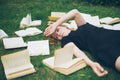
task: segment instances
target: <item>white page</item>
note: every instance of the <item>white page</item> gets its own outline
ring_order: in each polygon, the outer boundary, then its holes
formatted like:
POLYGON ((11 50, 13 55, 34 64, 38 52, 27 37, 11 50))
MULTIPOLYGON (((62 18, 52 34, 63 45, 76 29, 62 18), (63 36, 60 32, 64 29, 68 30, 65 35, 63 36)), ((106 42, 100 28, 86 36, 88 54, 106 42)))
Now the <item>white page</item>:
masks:
POLYGON ((49 41, 47 40, 41 40, 39 41, 29 41, 28 43, 28 47, 27 48, 29 52, 30 56, 44 55, 49 55, 50 54, 49 47, 49 41))
POLYGON ((34 68, 34 67, 30 62, 29 64, 25 64, 25 65, 18 66, 11 68, 5 70, 5 72, 7 75, 12 74, 16 72, 22 71, 26 69, 34 68))
POLYGON ((120 30, 120 23, 116 24, 113 25, 113 30, 120 30))
POLYGON ((57 67, 64 68, 68 68, 76 63, 82 59, 80 58, 76 58, 74 59, 73 59, 70 61, 63 64, 57 66, 57 67))
POLYGON ((59 65, 63 64, 72 60, 73 56, 73 47, 71 46, 69 46, 67 47, 55 50, 55 67, 57 67, 59 65))
POLYGON ((43 21, 39 20, 33 20, 32 22, 31 14, 27 14, 27 16, 22 18, 21 22, 20 23, 20 28, 23 28, 31 26, 37 26, 41 25, 41 22, 43 21))
POLYGON ((52 68, 54 68, 54 57, 50 57, 50 58, 43 59, 43 63, 52 68))
POLYGON ((113 20, 113 18, 111 17, 104 17, 106 18, 101 18, 100 21, 102 23, 107 23, 113 20))
POLYGON ((90 21, 88 20, 91 19, 91 15, 90 14, 82 13, 81 14, 82 16, 86 22, 90 21))
POLYGON ((26 23, 27 21, 26 25, 29 26, 30 26, 31 21, 32 23, 31 14, 27 14, 26 19, 26 23))
POLYGON ((23 38, 21 37, 15 37, 13 38, 3 38, 3 41, 5 49, 9 49, 22 47, 26 47, 27 45, 23 40, 23 38))
POLYGON ((65 15, 67 13, 63 12, 51 12, 51 16, 57 17, 61 17, 65 15))
POLYGON ((0 30, 0 39, 7 37, 9 36, 1 29, 0 30))
POLYGON ((17 30, 19 31, 15 31, 15 33, 17 36, 24 37, 28 35, 28 33, 24 30, 17 30))
POLYGON ((31 28, 28 28, 25 30, 28 36, 36 35, 41 33, 43 32, 39 29, 35 27, 31 28))
POLYGON ((99 16, 93 16, 90 18, 88 18, 88 23, 89 23, 96 26, 100 26, 99 16))
POLYGON ((41 23, 41 20, 35 20, 31 22, 30 25, 33 26, 37 26, 41 25, 42 21, 41 23))
POLYGON ((21 37, 30 36, 41 34, 43 32, 41 30, 35 27, 30 27, 32 28, 28 28, 25 30, 21 30, 15 31, 15 33, 16 35, 21 37))

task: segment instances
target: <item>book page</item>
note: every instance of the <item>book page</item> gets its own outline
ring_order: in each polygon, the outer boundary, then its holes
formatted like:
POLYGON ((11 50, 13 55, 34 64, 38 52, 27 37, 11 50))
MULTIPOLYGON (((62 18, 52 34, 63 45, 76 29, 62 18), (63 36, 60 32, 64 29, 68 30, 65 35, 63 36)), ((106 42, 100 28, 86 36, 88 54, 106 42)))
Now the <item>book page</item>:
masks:
POLYGON ((27 69, 34 68, 34 66, 30 63, 28 64, 22 65, 11 68, 5 70, 5 73, 8 75, 21 71, 23 71, 27 69))
POLYGON ((61 17, 65 15, 67 13, 63 12, 51 12, 51 16, 56 17, 61 17))
POLYGON ((26 19, 26 25, 29 26, 30 26, 31 21, 32 23, 31 14, 27 14, 26 19))
POLYGON ((100 26, 99 16, 92 16, 92 17, 88 19, 88 23, 89 23, 96 26, 100 26))
POLYGON ((31 28, 27 28, 25 31, 29 37, 30 36, 40 34, 43 32, 39 29, 35 27, 31 28))
POLYGON ((104 17, 106 18, 101 18, 100 21, 102 23, 106 23, 112 21, 114 19, 111 17, 104 17))
POLYGON ((26 24, 27 22, 26 17, 23 17, 20 23, 20 28, 25 28, 23 27, 28 25, 26 24))
POLYGON ((120 30, 120 23, 116 24, 113 25, 113 30, 120 30))
POLYGON ((74 59, 73 59, 70 61, 57 66, 57 67, 64 68, 69 68, 70 67, 79 61, 83 59, 81 58, 76 58, 74 59))
POLYGON ((35 27, 30 27, 32 28, 28 28, 24 30, 20 30, 16 31, 15 32, 16 35, 21 37, 30 36, 41 34, 43 32, 41 30, 35 27))
POLYGON ((54 57, 50 57, 50 58, 43 59, 43 63, 47 66, 51 67, 49 68, 54 68, 54 57))
POLYGON ((0 39, 7 37, 9 36, 1 29, 0 30, 0 39))
POLYGON ((49 55, 50 54, 49 47, 49 41, 47 40, 42 40, 38 41, 29 41, 28 43, 28 47, 27 48, 29 52, 30 56, 34 56, 43 55, 49 55))
POLYGON ((108 29, 113 30, 113 26, 111 25, 106 24, 102 24, 101 26, 106 29, 108 29))
POLYGON ((70 46, 68 47, 67 47, 55 50, 55 61, 54 66, 56 67, 67 62, 71 61, 73 57, 73 48, 74 47, 70 46))
POLYGON ((16 37, 12 38, 4 38, 3 40, 4 48, 7 49, 17 48, 22 47, 26 47, 27 45, 23 40, 23 38, 21 37, 16 37))
POLYGON ((86 22, 90 19, 91 19, 91 15, 90 14, 82 13, 81 14, 82 16, 86 22))
POLYGON ((33 26, 37 26, 41 25, 42 21, 41 23, 41 20, 35 20, 31 22, 30 25, 33 26))
POLYGON ((17 30, 19 31, 15 31, 15 33, 17 36, 24 37, 28 35, 28 33, 24 30, 17 30))

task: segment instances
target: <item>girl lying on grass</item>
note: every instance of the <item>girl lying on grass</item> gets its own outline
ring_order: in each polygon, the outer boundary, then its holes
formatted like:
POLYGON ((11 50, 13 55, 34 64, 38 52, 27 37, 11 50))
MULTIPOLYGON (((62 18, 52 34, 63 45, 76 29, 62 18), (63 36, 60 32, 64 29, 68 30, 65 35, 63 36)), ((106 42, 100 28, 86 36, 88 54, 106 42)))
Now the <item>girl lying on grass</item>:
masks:
POLYGON ((81 15, 81 14, 78 10, 74 9, 75 10, 72 10, 58 20, 57 21, 46 28, 44 34, 45 36, 49 36, 56 40, 59 40, 61 43, 61 45, 62 47, 71 46, 71 44, 74 48, 74 55, 77 57, 82 57, 87 65, 91 67, 94 72, 95 72, 97 76, 102 77, 100 76, 104 76, 108 74, 108 71, 103 68, 100 64, 103 64, 113 68, 119 71, 120 71, 120 37, 117 36, 120 36, 120 32, 119 30, 115 31, 116 30, 110 30, 102 28, 99 28, 86 22, 81 15), (78 29, 74 31, 72 31, 66 27, 64 26, 62 26, 62 24, 70 19, 74 19, 78 27, 78 29), (98 62, 95 62, 89 59, 85 53, 82 51, 86 51, 90 53, 98 62))

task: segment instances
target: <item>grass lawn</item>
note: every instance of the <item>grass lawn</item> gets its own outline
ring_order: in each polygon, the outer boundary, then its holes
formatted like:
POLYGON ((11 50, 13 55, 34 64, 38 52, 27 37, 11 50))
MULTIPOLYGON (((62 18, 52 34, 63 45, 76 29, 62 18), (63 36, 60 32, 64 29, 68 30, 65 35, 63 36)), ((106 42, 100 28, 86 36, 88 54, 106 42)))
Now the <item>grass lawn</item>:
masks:
MULTIPOLYGON (((27 13, 31 13, 33 21, 34 20, 42 20, 42 25, 38 27, 40 29, 44 31, 44 30, 47 26, 48 16, 50 15, 51 11, 67 12, 72 9, 76 9, 75 8, 84 13, 87 13, 93 15, 99 15, 99 17, 105 17, 109 16, 114 17, 120 17, 120 7, 113 7, 95 6, 85 3, 78 3, 77 0, 0 0, 0 29, 3 29, 9 36, 10 37, 16 37, 15 33, 13 33, 17 30, 19 30, 19 24, 21 20, 27 13)), ((63 75, 50 69, 44 65, 42 63, 42 59, 52 56, 55 49, 60 48, 60 44, 59 43, 55 45, 50 45, 50 53, 52 53, 48 56, 41 56, 31 57, 31 61, 37 71, 36 73, 18 78, 12 80, 119 80, 120 78, 120 74, 113 70, 109 68, 104 66, 108 71, 109 73, 107 76, 100 78, 96 76, 93 72, 90 67, 87 66, 87 67, 72 74, 68 76, 63 75)), ((9 54, 12 52, 19 51, 25 49, 25 48, 14 49, 10 50, 6 50, 4 49, 2 40, 0 40, 0 56, 7 54, 9 54)), ((24 41, 26 42, 28 41, 48 39, 42 34, 39 35, 26 37, 24 37, 24 41)), ((0 80, 6 80, 2 64, 0 59, 0 80)), ((91 57, 89 54, 88 55, 91 57)))

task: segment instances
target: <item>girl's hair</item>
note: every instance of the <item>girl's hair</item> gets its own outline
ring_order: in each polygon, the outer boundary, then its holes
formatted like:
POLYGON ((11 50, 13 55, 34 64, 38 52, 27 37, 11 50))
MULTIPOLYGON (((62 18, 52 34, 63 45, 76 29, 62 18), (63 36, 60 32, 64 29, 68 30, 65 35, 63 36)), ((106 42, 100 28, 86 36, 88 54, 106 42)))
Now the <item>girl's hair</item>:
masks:
POLYGON ((48 39, 50 44, 57 44, 59 40, 51 36, 49 36, 48 39))

